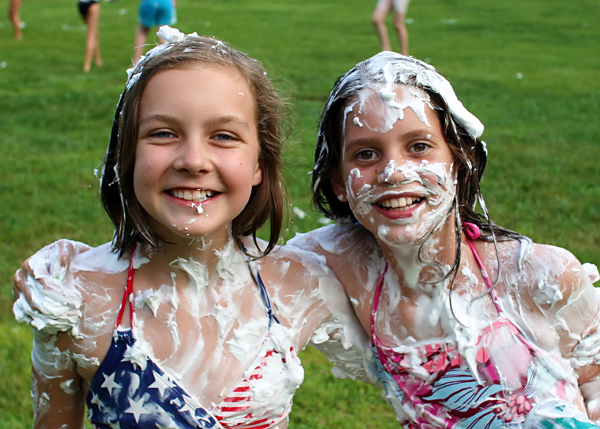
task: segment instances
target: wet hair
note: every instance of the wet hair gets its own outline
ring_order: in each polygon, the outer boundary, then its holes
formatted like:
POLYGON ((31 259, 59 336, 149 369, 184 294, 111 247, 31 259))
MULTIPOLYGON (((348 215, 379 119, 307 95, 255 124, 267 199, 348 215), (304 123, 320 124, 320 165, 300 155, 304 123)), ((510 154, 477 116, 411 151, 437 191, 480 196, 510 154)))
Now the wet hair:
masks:
POLYGON ((515 238, 518 234, 493 224, 489 218, 482 195, 480 185, 487 161, 487 150, 484 142, 479 138, 483 131, 483 126, 476 117, 467 111, 457 98, 449 82, 431 66, 415 58, 391 52, 382 52, 362 62, 337 79, 321 114, 319 125, 314 167, 312 176, 313 194, 312 200, 317 209, 327 217, 341 223, 353 223, 357 222, 348 202, 340 201, 333 189, 331 179, 339 170, 341 161, 345 115, 345 109, 359 97, 359 93, 366 89, 378 89, 387 85, 389 89, 399 85, 419 88, 427 94, 429 104, 437 114, 443 129, 446 141, 454 157, 454 167, 457 179, 457 189, 454 209, 458 212, 457 221, 469 222, 478 225, 482 232, 503 237, 515 238), (477 212, 476 207, 478 202, 484 213, 477 212))
POLYGON ((101 186, 101 199, 104 207, 115 227, 112 249, 121 255, 132 247, 135 242, 144 242, 156 249, 160 248, 162 239, 150 227, 147 214, 140 204, 134 192, 133 178, 138 130, 139 103, 144 89, 151 78, 161 71, 200 66, 234 67, 245 79, 255 99, 259 146, 259 160, 262 172, 262 182, 253 187, 249 201, 243 210, 232 222, 231 232, 236 244, 248 254, 241 242, 241 236, 252 236, 263 257, 276 246, 282 229, 286 197, 282 182, 280 167, 280 155, 284 130, 286 104, 279 95, 260 62, 218 40, 192 35, 185 36, 176 30, 171 29, 180 35, 175 41, 155 47, 130 70, 127 84, 118 104, 114 120, 109 144, 105 158, 101 186), (268 221, 270 228, 269 242, 265 249, 259 249, 255 234, 268 221))

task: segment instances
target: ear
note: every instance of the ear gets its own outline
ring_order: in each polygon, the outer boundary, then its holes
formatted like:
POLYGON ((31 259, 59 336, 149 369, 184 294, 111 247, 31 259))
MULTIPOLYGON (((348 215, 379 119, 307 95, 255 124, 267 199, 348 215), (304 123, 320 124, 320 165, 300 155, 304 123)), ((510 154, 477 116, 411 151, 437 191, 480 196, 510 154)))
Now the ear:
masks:
POLYGON ((263 159, 259 158, 257 163, 255 169, 253 176, 252 185, 253 186, 259 185, 262 181, 262 171, 263 159))
POLYGON ((342 202, 348 202, 345 183, 339 170, 337 168, 332 171, 330 178, 330 182, 333 190, 338 199, 342 202))

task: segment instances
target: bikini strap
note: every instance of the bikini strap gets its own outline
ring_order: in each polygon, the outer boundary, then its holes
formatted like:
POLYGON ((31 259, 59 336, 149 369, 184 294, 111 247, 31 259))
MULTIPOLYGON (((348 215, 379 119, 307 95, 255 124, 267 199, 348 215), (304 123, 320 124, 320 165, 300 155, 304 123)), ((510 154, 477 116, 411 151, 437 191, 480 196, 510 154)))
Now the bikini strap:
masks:
POLYGON ((378 282, 373 299, 372 309, 371 316, 371 335, 374 335, 375 329, 375 319, 378 308, 379 303, 383 284, 385 275, 388 269, 388 265, 387 261, 386 261, 378 282))
MULTIPOLYGON (((500 303, 488 274, 471 240, 474 240, 479 238, 481 234, 479 227, 473 223, 464 222, 463 226, 466 236, 466 240, 471 250, 480 269, 483 278, 492 298, 492 300, 499 314, 503 312, 500 303)), ((384 278, 388 268, 387 260, 378 282, 375 292, 373 300, 371 316, 371 331, 373 336, 375 324, 375 319, 380 299, 384 278)))
POLYGON ((137 247, 137 243, 135 243, 132 249, 130 257, 126 287, 124 293, 117 321, 117 328, 120 327, 124 314, 125 307, 128 303, 129 307, 130 325, 131 329, 133 329, 133 307, 132 303, 133 289, 133 282, 135 270, 133 264, 133 260, 135 252, 137 247))
POLYGON ((255 262, 249 259, 248 263, 251 272, 258 286, 261 298, 266 308, 267 313, 269 320, 268 327, 270 328, 273 322, 280 324, 279 320, 274 314, 272 306, 268 292, 263 282, 255 262))
POLYGON ((478 254, 472 241, 480 238, 481 234, 480 228, 476 225, 468 222, 463 222, 463 228, 465 232, 466 240, 480 269, 481 274, 488 289, 492 298, 492 300, 498 311, 501 315, 502 310, 492 282, 483 263, 478 254))
MULTIPOLYGON (((129 305, 130 326, 133 330, 133 305, 132 301, 133 291, 133 283, 135 270, 133 264, 133 259, 137 246, 137 242, 133 248, 130 256, 127 280, 127 282, 117 320, 117 327, 120 327, 124 314, 125 306, 129 305)), ((279 320, 274 313, 268 292, 257 269, 256 265, 253 261, 249 261, 250 270, 258 286, 261 298, 266 308, 269 321, 269 329, 273 322, 280 324, 279 320)))

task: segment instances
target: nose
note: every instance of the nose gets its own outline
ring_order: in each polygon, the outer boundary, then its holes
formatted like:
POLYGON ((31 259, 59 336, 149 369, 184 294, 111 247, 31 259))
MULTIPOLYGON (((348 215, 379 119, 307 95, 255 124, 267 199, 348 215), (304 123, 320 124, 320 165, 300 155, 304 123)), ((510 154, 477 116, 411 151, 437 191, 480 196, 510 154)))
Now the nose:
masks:
POLYGON ((401 163, 399 166, 394 159, 390 159, 385 165, 381 172, 377 175, 378 183, 385 184, 395 185, 400 183, 407 178, 401 163))
POLYGON ((209 145, 200 137, 189 137, 180 142, 176 158, 174 161, 173 167, 178 171, 185 172, 191 174, 197 174, 209 171, 212 169, 212 154, 209 145))

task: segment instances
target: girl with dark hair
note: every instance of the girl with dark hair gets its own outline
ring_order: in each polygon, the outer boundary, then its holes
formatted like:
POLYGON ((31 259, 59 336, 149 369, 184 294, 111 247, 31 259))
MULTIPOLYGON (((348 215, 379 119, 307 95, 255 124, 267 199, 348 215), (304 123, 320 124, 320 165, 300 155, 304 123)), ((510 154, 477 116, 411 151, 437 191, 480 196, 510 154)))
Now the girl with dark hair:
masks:
POLYGON ((343 284, 371 341, 387 396, 404 428, 596 428, 600 421, 600 297, 591 280, 598 279, 595 266, 583 266, 565 249, 533 243, 530 239, 492 223, 479 188, 487 157, 480 121, 463 107, 450 85, 433 67, 416 59, 385 51, 360 63, 337 80, 321 116, 313 176, 314 204, 328 217, 340 223, 299 237, 290 243, 326 255, 329 264, 343 284))
POLYGON ((34 333, 32 360, 35 428, 81 428, 85 407, 93 427, 150 428, 286 428, 294 393, 304 379, 297 353, 310 341, 331 352, 340 364, 361 370, 362 356, 354 352, 366 338, 341 287, 322 258, 296 248, 283 248, 271 253, 280 236, 285 197, 280 176, 281 123, 283 104, 259 62, 219 41, 162 27, 158 35, 168 42, 150 51, 132 70, 117 108, 101 184, 102 202, 116 228, 113 242, 94 248, 74 243, 78 254, 63 267, 55 252, 71 242, 61 242, 41 250, 26 262, 33 274, 17 273, 14 280, 23 282, 13 309, 18 320, 31 323, 34 333), (271 233, 268 244, 256 237, 257 229, 268 222, 271 233), (36 279, 42 277, 46 280, 42 287, 36 279))

